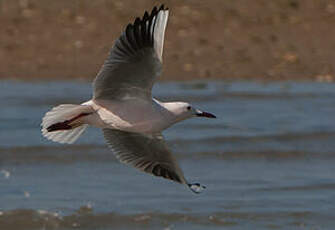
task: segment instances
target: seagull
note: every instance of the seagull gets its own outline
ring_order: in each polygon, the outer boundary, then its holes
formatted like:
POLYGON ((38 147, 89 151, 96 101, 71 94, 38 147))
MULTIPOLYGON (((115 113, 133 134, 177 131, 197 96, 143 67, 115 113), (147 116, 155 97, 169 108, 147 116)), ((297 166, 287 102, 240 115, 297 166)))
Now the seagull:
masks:
POLYGON ((164 36, 169 13, 169 9, 162 5, 158 8, 154 7, 150 14, 146 11, 141 19, 137 17, 133 23, 128 24, 120 36, 115 42, 108 56, 93 82, 93 98, 79 105, 71 104, 62 104, 51 109, 42 119, 41 128, 42 135, 48 139, 60 143, 66 143, 70 144, 77 140, 84 131, 88 125, 102 129, 106 141, 111 150, 120 162, 127 164, 147 173, 186 185, 195 193, 203 191, 206 187, 197 183, 189 183, 186 179, 176 160, 169 149, 161 132, 176 123, 192 117, 199 117, 216 118, 213 114, 202 111, 185 102, 162 102, 152 97, 152 88, 162 69, 162 59, 164 36))

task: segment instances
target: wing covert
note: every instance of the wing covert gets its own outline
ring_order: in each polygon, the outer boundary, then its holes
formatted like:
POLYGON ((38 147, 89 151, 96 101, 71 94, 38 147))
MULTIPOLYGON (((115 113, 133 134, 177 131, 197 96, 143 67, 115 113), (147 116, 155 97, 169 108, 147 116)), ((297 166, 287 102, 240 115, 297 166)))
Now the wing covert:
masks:
POLYGON ((118 159, 123 163, 130 165, 140 170, 151 174, 178 182, 178 183, 187 184, 182 171, 179 166, 176 160, 168 149, 162 135, 150 136, 136 133, 132 133, 118 130, 108 129, 103 129, 104 136, 110 148, 118 159))

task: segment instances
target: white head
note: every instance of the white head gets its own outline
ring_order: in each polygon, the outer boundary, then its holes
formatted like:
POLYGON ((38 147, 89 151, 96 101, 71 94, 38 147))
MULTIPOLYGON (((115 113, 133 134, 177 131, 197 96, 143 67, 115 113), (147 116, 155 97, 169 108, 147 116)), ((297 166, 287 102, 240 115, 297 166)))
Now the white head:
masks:
POLYGON ((193 117, 199 117, 216 118, 216 116, 210 113, 204 112, 198 109, 194 108, 191 104, 184 102, 172 102, 168 103, 164 103, 164 107, 175 117, 175 122, 177 122, 193 117))

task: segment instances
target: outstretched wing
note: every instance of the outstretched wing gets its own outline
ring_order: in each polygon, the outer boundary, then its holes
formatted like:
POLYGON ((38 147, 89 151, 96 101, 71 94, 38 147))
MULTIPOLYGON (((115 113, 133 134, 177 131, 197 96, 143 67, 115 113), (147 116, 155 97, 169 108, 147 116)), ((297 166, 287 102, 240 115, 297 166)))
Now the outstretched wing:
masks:
POLYGON ((103 129, 104 136, 108 145, 117 158, 123 163, 130 165, 143 171, 151 174, 178 182, 178 183, 187 184, 182 171, 174 157, 168 149, 162 135, 150 136, 136 133, 132 133, 118 130, 108 129, 103 129))
POLYGON ((146 11, 142 19, 136 18, 133 24, 129 24, 119 38, 114 44, 107 59, 96 77, 93 84, 94 88, 94 99, 97 100, 101 99, 106 100, 118 100, 131 97, 141 97, 151 100, 151 90, 155 80, 160 74, 162 66, 162 56, 165 30, 167 23, 169 10, 162 5, 158 10, 155 6, 150 15, 146 11))

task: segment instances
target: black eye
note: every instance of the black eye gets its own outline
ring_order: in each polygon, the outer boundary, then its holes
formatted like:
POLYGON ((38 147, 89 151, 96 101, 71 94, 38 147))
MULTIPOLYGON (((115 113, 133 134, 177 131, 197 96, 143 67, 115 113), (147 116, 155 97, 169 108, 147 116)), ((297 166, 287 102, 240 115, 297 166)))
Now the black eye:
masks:
POLYGON ((187 110, 191 110, 191 106, 189 106, 188 105, 187 110))

